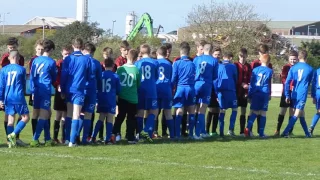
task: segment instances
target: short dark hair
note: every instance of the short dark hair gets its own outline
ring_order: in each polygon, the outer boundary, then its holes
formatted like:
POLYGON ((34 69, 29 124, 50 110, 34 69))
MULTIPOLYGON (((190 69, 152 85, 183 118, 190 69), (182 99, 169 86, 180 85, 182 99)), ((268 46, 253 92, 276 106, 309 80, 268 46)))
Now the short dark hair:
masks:
POLYGON ((157 59, 157 50, 152 50, 150 56, 152 57, 150 58, 157 59))
POLYGON ((96 48, 94 44, 90 42, 86 42, 88 43, 85 43, 84 48, 86 50, 91 54, 94 54, 96 50, 96 48))
POLYGON ((84 43, 82 39, 81 38, 77 38, 73 40, 72 45, 75 47, 73 48, 81 49, 82 51, 84 43))
POLYGON ((109 47, 105 47, 103 50, 103 52, 107 52, 107 54, 112 54, 113 53, 113 49, 109 47))
POLYGON ((167 53, 167 48, 168 50, 167 46, 162 46, 157 49, 157 53, 162 56, 166 57, 167 53))
POLYGON ((167 48, 165 49, 172 49, 172 44, 168 43, 166 43, 163 45, 167 48))
POLYGON ((299 50, 299 59, 304 59, 305 60, 307 58, 308 54, 309 53, 305 50, 301 50, 300 52, 299 50))
POLYGON ((213 52, 218 51, 222 52, 221 51, 221 48, 218 46, 213 48, 213 52))
POLYGON ((130 49, 127 56, 128 56, 128 59, 135 61, 137 60, 138 56, 138 51, 134 49, 130 49))
POLYGON ((73 49, 71 45, 65 45, 67 46, 63 46, 62 49, 63 50, 67 50, 65 51, 72 52, 73 50, 73 49))
POLYGON ((18 39, 14 37, 9 37, 7 41, 7 45, 17 45, 18 47, 18 39))
POLYGON ((223 55, 223 57, 228 58, 228 59, 233 58, 233 53, 231 52, 225 52, 223 55))
POLYGON ((298 57, 298 52, 293 50, 289 52, 289 56, 294 56, 298 57))
POLYGON ((53 41, 52 40, 44 39, 43 42, 43 46, 44 52, 48 52, 55 49, 55 45, 53 41))
POLYGON ((125 40, 120 43, 120 48, 129 48, 129 44, 128 41, 125 40))
POLYGON ((190 53, 190 48, 191 50, 189 43, 185 42, 182 42, 180 45, 180 51, 182 54, 189 55, 190 53))
POLYGON ((241 48, 239 52, 239 55, 244 56, 242 55, 247 55, 248 53, 247 49, 245 48, 241 48))
POLYGON ((260 44, 259 47, 259 52, 263 54, 267 54, 269 52, 269 48, 268 45, 264 44, 260 44))
POLYGON ((202 46, 206 45, 204 44, 209 44, 204 40, 200 40, 200 41, 196 43, 197 47, 202 46))
POLYGON ((111 58, 109 57, 104 60, 104 64, 106 68, 110 68, 114 66, 114 60, 111 58))

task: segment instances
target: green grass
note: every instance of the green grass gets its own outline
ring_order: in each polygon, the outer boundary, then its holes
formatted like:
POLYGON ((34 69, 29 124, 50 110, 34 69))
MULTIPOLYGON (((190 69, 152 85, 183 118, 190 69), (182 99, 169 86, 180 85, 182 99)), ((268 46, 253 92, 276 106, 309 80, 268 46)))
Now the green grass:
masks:
MULTIPOLYGON (((72 148, 61 146, 54 147, 26 148, 7 149, 4 144, 0 149, 0 179, 185 179, 299 179, 320 179, 320 164, 319 147, 320 141, 319 137, 308 139, 304 138, 301 126, 297 123, 294 130, 295 137, 287 139, 281 138, 269 138, 264 140, 256 138, 213 138, 200 142, 185 141, 173 142, 166 140, 158 140, 153 144, 142 143, 135 145, 128 145, 124 142, 113 146, 91 146, 72 148)), ((270 103, 267 119, 266 134, 272 135, 275 129, 279 110, 278 105, 280 99, 274 98, 270 103)), ((306 118, 309 125, 315 110, 310 99, 306 106, 306 118)), ((31 139, 31 126, 29 123, 20 136, 26 142, 31 139)), ((231 111, 228 111, 226 118, 226 127, 228 127, 228 119, 231 111)), ((4 143, 3 127, 1 124, 0 131, 4 143)), ((237 121, 236 132, 239 133, 239 125, 237 121)), ((315 130, 315 135, 320 131, 315 130)))

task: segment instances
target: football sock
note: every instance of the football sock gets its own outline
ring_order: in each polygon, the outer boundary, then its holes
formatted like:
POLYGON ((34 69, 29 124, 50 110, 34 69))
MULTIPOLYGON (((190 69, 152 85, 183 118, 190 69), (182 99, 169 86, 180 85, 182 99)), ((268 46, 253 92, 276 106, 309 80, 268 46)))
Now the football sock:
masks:
POLYGON ((45 123, 47 123, 47 120, 39 119, 36 127, 36 131, 34 135, 33 140, 38 140, 40 136, 43 129, 44 129, 45 123))
POLYGON ((168 127, 169 131, 170 138, 174 138, 174 120, 172 119, 170 120, 166 120, 166 123, 168 127))
POLYGON ((36 129, 38 120, 36 119, 32 119, 32 123, 31 121, 32 125, 32 130, 34 136, 36 129))
POLYGON ((66 135, 65 130, 65 121, 61 121, 62 125, 62 140, 65 140, 65 133, 66 135))
POLYGON ((105 140, 108 141, 109 141, 112 135, 113 123, 109 122, 107 122, 106 125, 106 136, 105 140))
POLYGON ((213 116, 213 113, 209 111, 208 111, 207 116, 206 120, 207 118, 206 125, 206 132, 209 133, 210 133, 210 128, 213 116))
POLYGON ((254 113, 253 113, 249 116, 248 120, 247 127, 250 131, 252 131, 252 127, 256 118, 257 118, 257 115, 254 113))
POLYGON ((168 127, 165 115, 164 114, 163 112, 162 117, 161 123, 162 125, 162 136, 167 135, 167 131, 168 127))
POLYGON ((8 135, 12 133, 14 130, 14 126, 7 126, 7 131, 8 135))
POLYGON ((91 119, 85 119, 83 122, 83 130, 82 143, 87 143, 87 139, 89 135, 91 123, 91 119))
POLYGON ((184 135, 186 133, 187 127, 187 123, 188 115, 186 114, 185 113, 182 117, 180 124, 181 124, 181 130, 180 133, 181 131, 184 135))
POLYGON ((20 121, 16 126, 15 130, 14 128, 14 133, 17 134, 18 134, 23 130, 26 125, 27 124, 23 121, 20 121))
POLYGON ((259 133, 260 125, 260 121, 261 115, 258 115, 257 118, 257 133, 259 133))
POLYGON ((71 129, 70 141, 73 145, 74 144, 76 143, 76 139, 79 127, 79 120, 74 119, 72 120, 71 129))
MULTIPOLYGON (((294 124, 293 127, 290 129, 289 134, 292 134, 294 128, 294 124)), ((290 115, 289 119, 289 121, 291 117, 290 115)))
POLYGON ((180 138, 181 136, 181 122, 183 117, 179 115, 176 115, 175 122, 175 137, 180 138))
POLYGON ((266 116, 261 116, 260 119, 260 123, 259 127, 260 127, 259 133, 260 137, 263 137, 264 135, 264 131, 266 123, 266 116))
POLYGON ((60 121, 55 120, 54 123, 54 139, 58 139, 58 136, 60 128, 60 121))
POLYGON ((45 141, 51 140, 50 131, 50 124, 49 126, 50 122, 49 120, 44 120, 46 121, 44 125, 44 131, 45 141))
POLYGON ((230 117, 230 121, 229 130, 235 131, 234 130, 234 128, 237 115, 237 111, 232 111, 232 113, 230 117))
POLYGON ((5 134, 8 135, 7 130, 7 124, 9 123, 5 122, 4 121, 5 134))
POLYGON ((99 120, 96 122, 96 124, 94 128, 93 134, 91 136, 92 138, 96 138, 97 135, 101 127, 102 125, 103 127, 103 121, 99 120))
POLYGON ((288 125, 287 126, 283 132, 282 134, 284 135, 288 135, 289 132, 292 128, 296 122, 297 121, 297 117, 296 116, 292 116, 289 121, 288 125))
POLYGON ((213 117, 212 128, 212 133, 217 133, 217 129, 219 118, 219 113, 213 113, 213 117))
POLYGON ((240 134, 243 134, 244 132, 245 127, 246 119, 245 115, 240 115, 240 134))
POLYGON ((143 117, 138 117, 136 118, 137 120, 138 128, 137 129, 137 133, 139 133, 140 134, 143 129, 143 121, 144 121, 143 117))
POLYGON ((69 141, 70 142, 71 129, 72 123, 71 118, 70 117, 66 117, 65 120, 65 140, 69 141))
MULTIPOLYGON (((19 139, 20 135, 20 133, 17 133, 16 135, 16 139, 19 139)), ((17 121, 17 125, 21 120, 21 119, 20 117, 17 121)))
POLYGON ((149 114, 147 118, 146 124, 144 130, 146 132, 150 135, 148 136, 152 138, 153 130, 154 126, 155 116, 154 114, 149 114))
POLYGON ((277 131, 279 132, 283 123, 285 116, 284 115, 280 115, 279 113, 278 118, 277 131))
POLYGON ((316 128, 315 127, 320 117, 320 113, 316 113, 314 116, 310 127, 312 128, 316 128))
MULTIPOLYGON (((201 126, 200 119, 195 117, 194 123, 196 124, 194 124, 195 128, 195 135, 199 137, 201 133, 201 126)), ((189 137, 191 135, 190 131, 189 133, 189 137)), ((190 129, 190 123, 189 125, 189 131, 190 129)))
MULTIPOLYGON (((195 115, 193 114, 189 114, 189 137, 193 137, 194 132, 195 120, 195 115)), ((199 131, 199 137, 200 135, 200 129, 199 131)), ((197 128, 196 131, 198 131, 197 128)), ((199 119, 199 116, 198 117, 199 119)))
POLYGON ((306 122, 305 117, 300 117, 299 120, 300 118, 300 123, 304 131, 306 136, 310 136, 310 134, 308 130, 308 127, 306 122))
POLYGON ((198 114, 198 118, 200 127, 200 133, 202 134, 206 134, 205 127, 205 115, 203 114, 198 114))
POLYGON ((224 123, 225 113, 220 113, 219 118, 219 124, 220 136, 223 136, 224 134, 224 123))
POLYGON ((80 115, 79 123, 78 128, 77 136, 80 137, 81 132, 83 128, 84 118, 84 116, 82 115, 80 115))

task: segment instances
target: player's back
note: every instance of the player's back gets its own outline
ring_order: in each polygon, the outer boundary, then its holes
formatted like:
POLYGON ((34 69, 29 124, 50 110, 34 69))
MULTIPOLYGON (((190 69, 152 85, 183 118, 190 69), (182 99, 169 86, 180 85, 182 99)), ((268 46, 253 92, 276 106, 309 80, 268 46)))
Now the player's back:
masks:
POLYGON ((44 93, 46 94, 51 93, 51 88, 56 79, 57 74, 56 63, 51 57, 45 56, 40 56, 34 60, 32 64, 30 76, 31 87, 31 91, 34 92, 41 94, 44 93))
POLYGON ((195 80, 198 81, 202 81, 206 83, 212 84, 214 79, 216 78, 217 71, 218 67, 218 60, 209 55, 200 55, 202 56, 197 56, 193 61, 196 67, 196 73, 195 80))
POLYGON ((316 70, 315 70, 313 78, 312 87, 312 93, 311 95, 314 99, 317 95, 318 96, 320 97, 320 68, 316 70))
POLYGON ((1 73, 0 94, 1 98, 0 99, 3 100, 6 105, 9 104, 26 104, 26 101, 24 96, 24 92, 26 80, 26 69, 23 67, 17 64, 10 64, 1 69, 1 73))
POLYGON ((156 82, 157 86, 157 90, 158 98, 165 97, 172 97, 172 87, 171 83, 172 71, 172 65, 170 61, 166 59, 159 59, 157 60, 158 64, 158 78, 156 82))
POLYGON ((101 88, 98 89, 98 101, 99 105, 104 104, 111 105, 115 105, 116 101, 116 97, 120 92, 120 83, 119 76, 115 73, 109 70, 107 70, 102 72, 101 80, 101 88))
POLYGON ((271 91, 270 85, 271 83, 273 72, 269 67, 264 66, 260 66, 253 69, 252 74, 251 80, 249 88, 249 96, 250 96, 255 93, 261 93, 269 95, 271 91))
POLYGON ((120 92, 119 97, 131 103, 136 104, 138 103, 138 89, 140 85, 141 77, 139 70, 136 66, 127 64, 124 64, 124 65, 118 68, 117 71, 118 76, 119 76, 121 88, 120 92))
POLYGON ((91 69, 90 73, 90 78, 88 82, 87 81, 86 90, 86 94, 89 94, 96 93, 97 88, 101 86, 101 81, 102 69, 99 61, 90 56, 88 56, 90 59, 90 65, 91 69))
POLYGON ((194 63, 186 56, 182 56, 181 59, 173 63, 173 70, 172 79, 171 81, 173 85, 182 86, 191 86, 193 87, 195 83, 195 74, 196 72, 194 63))
POLYGON ((309 65, 308 64, 303 62, 300 62, 291 67, 290 71, 289 69, 287 83, 289 79, 292 79, 293 81, 292 86, 293 84, 293 88, 291 96, 292 99, 306 99, 308 94, 308 88, 313 76, 313 68, 309 65))
POLYGON ((237 73, 237 71, 236 66, 228 61, 223 61, 223 63, 218 65, 218 78, 216 81, 217 83, 216 88, 221 91, 236 91, 237 73))
POLYGON ((144 97, 148 97, 152 98, 157 97, 156 84, 157 79, 158 81, 158 62, 155 60, 151 58, 143 58, 141 59, 135 63, 136 67, 139 69, 141 76, 141 84, 139 90, 139 94, 146 96, 144 97))

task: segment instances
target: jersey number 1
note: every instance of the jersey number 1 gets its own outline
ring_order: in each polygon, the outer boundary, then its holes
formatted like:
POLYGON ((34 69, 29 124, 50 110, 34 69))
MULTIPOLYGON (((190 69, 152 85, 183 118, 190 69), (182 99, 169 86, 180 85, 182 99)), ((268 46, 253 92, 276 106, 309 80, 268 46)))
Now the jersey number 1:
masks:
POLYGON ((12 71, 8 72, 7 82, 7 86, 9 86, 13 85, 13 83, 15 79, 17 72, 18 71, 12 71))

